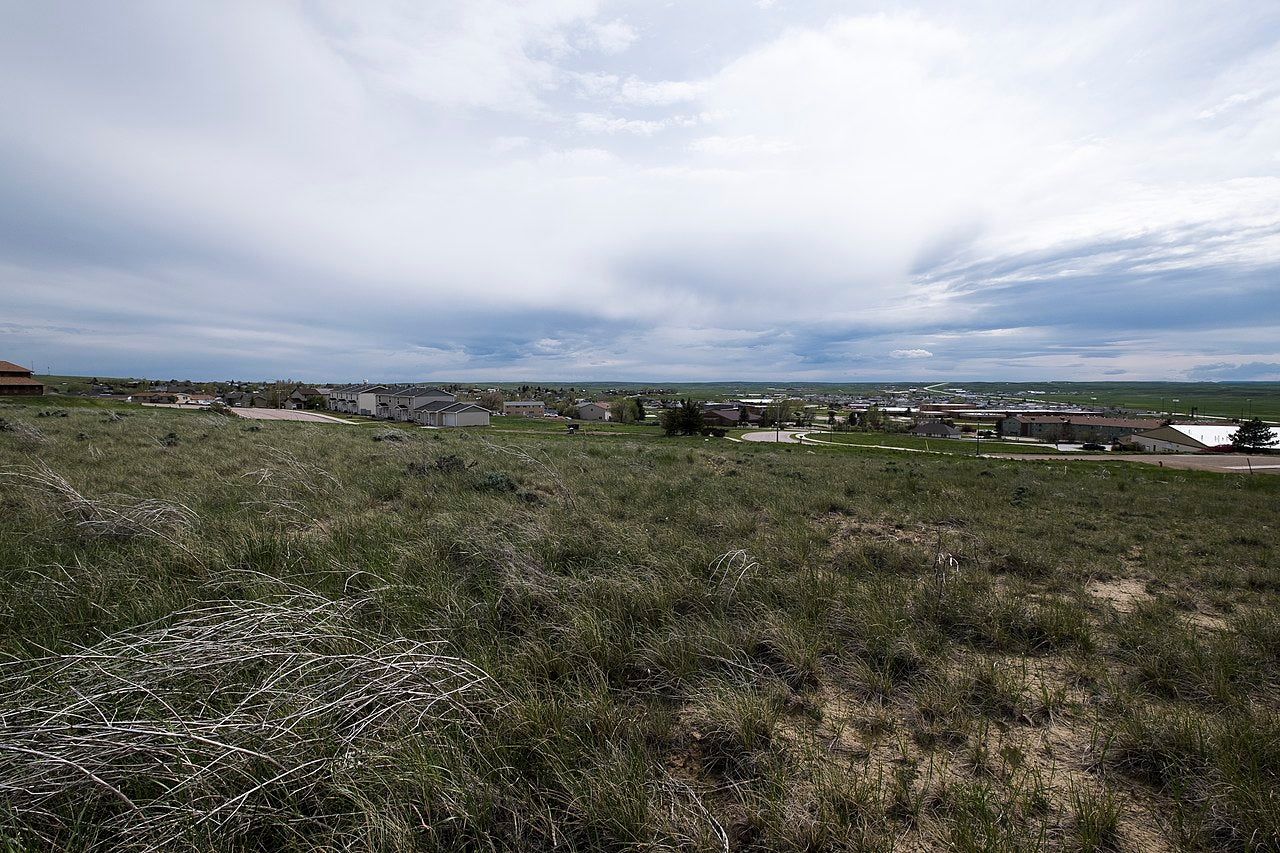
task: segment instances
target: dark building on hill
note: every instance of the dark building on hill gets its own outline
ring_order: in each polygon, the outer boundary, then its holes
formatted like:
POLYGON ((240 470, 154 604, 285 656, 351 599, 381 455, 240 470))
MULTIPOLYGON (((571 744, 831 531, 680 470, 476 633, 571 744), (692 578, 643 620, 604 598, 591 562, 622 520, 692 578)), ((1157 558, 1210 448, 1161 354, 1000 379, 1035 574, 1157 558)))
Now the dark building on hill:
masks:
POLYGON ((44 385, 32 379, 32 371, 7 361, 0 361, 0 395, 22 395, 39 396, 44 394, 44 385))
POLYGON ((927 437, 956 438, 962 435, 962 431, 941 421, 934 420, 920 423, 913 427, 909 432, 913 435, 927 437))

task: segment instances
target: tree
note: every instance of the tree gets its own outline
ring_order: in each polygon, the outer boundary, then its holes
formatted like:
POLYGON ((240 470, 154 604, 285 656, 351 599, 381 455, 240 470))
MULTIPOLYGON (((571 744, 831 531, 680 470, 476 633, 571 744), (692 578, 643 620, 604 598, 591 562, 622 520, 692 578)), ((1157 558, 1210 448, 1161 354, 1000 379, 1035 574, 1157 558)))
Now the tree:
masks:
POLYGON ((479 396, 479 403, 482 407, 494 412, 502 412, 505 399, 503 395, 500 391, 487 391, 479 396))
POLYGON ((762 414, 760 424, 763 427, 772 427, 786 422, 790 416, 791 412, 791 406, 789 401, 783 398, 770 403, 766 406, 762 414))
POLYGON ((1231 443, 1235 448, 1259 450, 1267 448, 1277 444, 1276 436, 1272 429, 1259 418, 1254 418, 1247 421, 1241 422, 1238 429, 1231 437, 1231 443))
POLYGON ((704 426, 702 410, 696 401, 686 398, 675 408, 664 409, 660 417, 660 421, 665 434, 669 436, 674 435, 700 435, 704 426))
POLYGON ((635 398, 621 398, 613 401, 610 406, 611 417, 613 421, 623 423, 634 423, 642 421, 644 417, 644 409, 635 398))
POLYGON ((879 407, 873 404, 866 411, 863 417, 863 423, 867 429, 881 429, 885 423, 885 419, 879 407))

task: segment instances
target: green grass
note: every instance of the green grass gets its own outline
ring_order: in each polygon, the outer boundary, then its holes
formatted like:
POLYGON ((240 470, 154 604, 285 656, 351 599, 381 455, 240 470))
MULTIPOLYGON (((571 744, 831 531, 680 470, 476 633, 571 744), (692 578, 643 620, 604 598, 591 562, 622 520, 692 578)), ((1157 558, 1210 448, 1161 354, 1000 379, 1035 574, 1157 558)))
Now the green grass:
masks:
POLYGON ((815 429, 810 432, 809 437, 822 442, 863 446, 894 447, 948 454, 973 455, 980 453, 1055 453, 1059 452, 1052 443, 1003 442, 998 440, 968 438, 936 439, 896 433, 827 432, 815 429))
POLYGON ((1022 400, 1030 403, 1063 402, 1088 407, 1116 407, 1134 411, 1167 412, 1186 418, 1195 407, 1197 415, 1214 416, 1226 418, 1257 417, 1272 421, 1280 421, 1280 383, 1270 382, 1098 382, 1094 383, 1066 382, 976 383, 945 383, 977 393, 1022 400), (1027 391, 1043 392, 1028 396, 1027 391))
POLYGON ((496 417, 491 419, 491 430, 496 432, 541 434, 552 435, 568 435, 567 425, 575 425, 579 435, 610 435, 663 436, 662 430, 654 419, 642 424, 627 424, 602 421, 589 421, 542 418, 496 417))
POLYGON ((360 429, 125 406, 68 407, 66 417, 35 417, 48 401, 0 404, 0 473, 0 505, 0 838, 9 849, 337 849, 695 850, 998 849, 1273 849, 1279 844, 1276 710, 1280 699, 1280 478, 916 454, 822 452, 803 447, 655 437, 648 426, 565 440, 552 432, 473 430, 360 429), (431 702, 443 685, 439 654, 488 677, 431 702), (40 480, 41 462, 81 497, 40 480))

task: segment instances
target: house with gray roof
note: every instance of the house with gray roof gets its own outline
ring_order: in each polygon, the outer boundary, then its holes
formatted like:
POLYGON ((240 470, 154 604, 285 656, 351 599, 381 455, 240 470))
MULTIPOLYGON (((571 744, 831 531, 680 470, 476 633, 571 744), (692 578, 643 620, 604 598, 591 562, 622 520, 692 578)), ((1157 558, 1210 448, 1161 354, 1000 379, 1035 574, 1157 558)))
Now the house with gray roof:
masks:
POLYGON ((473 403, 439 400, 435 400, 414 408, 412 420, 424 426, 444 428, 471 426, 489 426, 492 413, 483 407, 473 403))

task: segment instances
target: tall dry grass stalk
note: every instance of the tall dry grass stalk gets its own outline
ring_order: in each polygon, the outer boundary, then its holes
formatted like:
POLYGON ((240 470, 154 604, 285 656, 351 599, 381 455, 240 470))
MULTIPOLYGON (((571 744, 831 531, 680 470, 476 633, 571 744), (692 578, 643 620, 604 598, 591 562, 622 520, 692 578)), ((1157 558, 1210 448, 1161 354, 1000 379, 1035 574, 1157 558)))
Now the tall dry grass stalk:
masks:
POLYGON ((42 462, 38 461, 24 471, 2 471, 0 477, 8 477, 53 499, 59 518, 84 536, 126 538, 145 535, 168 539, 192 526, 196 519, 195 513, 183 504, 155 499, 145 499, 130 503, 117 503, 85 497, 65 479, 42 462))
POLYGON ((386 764, 397 743, 433 733, 446 722, 475 727, 472 705, 492 698, 487 675, 463 659, 446 654, 441 643, 387 640, 356 626, 361 601, 336 602, 300 594, 272 603, 222 600, 185 610, 159 622, 112 634, 95 644, 38 659, 0 663, 0 803, 9 814, 9 824, 55 845, 70 802, 130 848, 159 851, 205 838, 243 839, 268 827, 294 827, 338 835, 356 806, 344 793, 356 778, 386 764))

